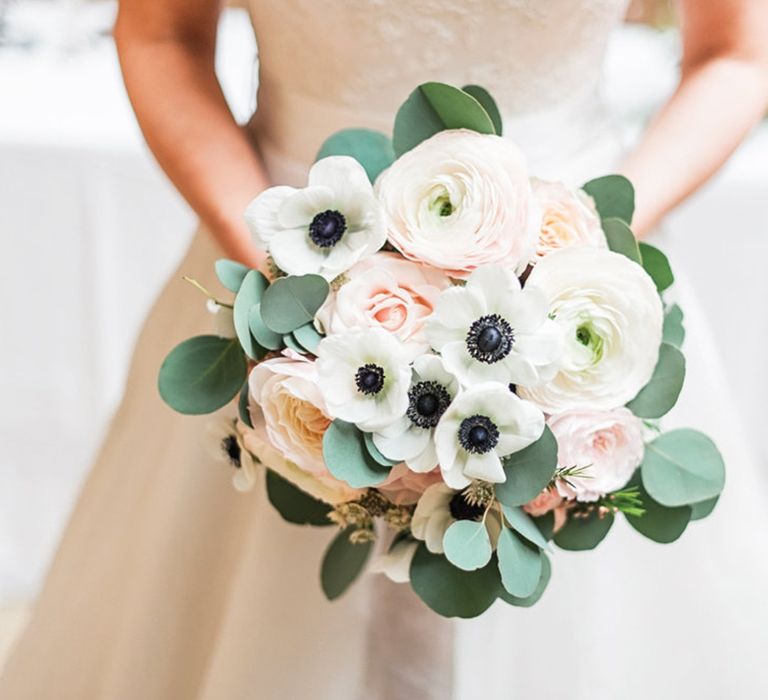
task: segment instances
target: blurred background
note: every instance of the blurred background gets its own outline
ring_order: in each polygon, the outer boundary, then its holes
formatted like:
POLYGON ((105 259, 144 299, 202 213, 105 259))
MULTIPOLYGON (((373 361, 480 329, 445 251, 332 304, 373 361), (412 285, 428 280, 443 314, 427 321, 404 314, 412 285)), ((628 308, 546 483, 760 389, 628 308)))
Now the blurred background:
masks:
MULTIPOLYGON (((0 288, 3 304, 0 365, 0 656, 38 589, 75 498, 119 398, 135 337, 149 306, 190 242, 196 219, 158 169, 144 145, 123 88, 110 31, 117 8, 112 0, 0 0, 0 288)), ((768 316, 761 306, 768 297, 768 275, 763 274, 768 254, 768 123, 763 122, 712 182, 668 218, 674 256, 685 264, 690 283, 702 299, 751 436, 763 431, 761 399, 768 387, 764 349, 768 344, 768 316)), ((673 11, 666 0, 633 3, 626 25, 612 40, 605 69, 604 100, 630 142, 675 86, 681 49, 673 11)), ((246 13, 234 6, 226 10, 220 28, 217 69, 235 117, 244 122, 254 108, 257 51, 246 13)), ((768 448, 757 438, 752 448, 768 468, 768 448)))

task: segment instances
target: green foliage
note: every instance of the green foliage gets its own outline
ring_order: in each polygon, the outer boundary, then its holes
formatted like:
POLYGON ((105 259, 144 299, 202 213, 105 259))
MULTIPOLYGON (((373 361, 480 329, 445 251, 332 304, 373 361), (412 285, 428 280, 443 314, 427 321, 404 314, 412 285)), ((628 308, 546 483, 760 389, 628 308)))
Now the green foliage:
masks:
POLYGON ((265 324, 276 333, 287 334, 313 321, 316 312, 324 302, 329 292, 328 282, 321 276, 312 274, 299 276, 292 275, 276 279, 264 292, 261 302, 261 315, 265 324))
POLYGON ((685 374, 685 359, 682 353, 674 346, 663 342, 660 348, 658 361, 651 378, 648 383, 626 406, 639 418, 659 418, 665 415, 676 403, 683 385, 685 374))
POLYGON ((249 386, 247 380, 246 380, 241 389, 238 401, 238 412, 241 421, 251 428, 254 428, 250 414, 249 405, 249 386))
POLYGON ((204 414, 213 412, 225 405, 235 397, 246 379, 247 362, 236 340, 210 335, 192 337, 176 346, 165 359, 160 369, 158 381, 159 392, 164 401, 173 409, 183 414, 204 414))
POLYGON ((233 314, 234 323, 237 336, 244 351, 251 358, 257 360, 263 358, 267 352, 265 348, 258 344, 251 331, 250 322, 250 313, 252 308, 260 302, 263 295, 269 284, 266 278, 256 270, 250 270, 245 276, 235 299, 233 314))
POLYGON ((498 594, 499 598, 510 604, 521 607, 529 607, 535 604, 541 597, 546 589, 551 577, 551 565, 548 557, 542 552, 540 552, 541 566, 541 572, 539 580, 533 593, 528 596, 523 598, 511 595, 501 586, 498 594))
POLYGON ((240 263, 226 259, 220 259, 215 262, 215 270, 217 277, 222 285, 230 291, 237 293, 241 287, 242 283, 250 268, 240 263))
POLYGON ((364 442, 369 455, 372 457, 375 462, 384 467, 391 467, 398 463, 398 461, 389 459, 380 452, 374 443, 372 434, 368 433, 363 433, 364 442))
POLYGON ((610 250, 623 255, 636 263, 642 264, 639 246, 635 237, 631 230, 625 221, 619 218, 612 217, 603 220, 602 225, 610 250))
POLYGON ((503 131, 503 124, 501 115, 497 105, 494 99, 486 89, 478 85, 465 85, 462 90, 476 99, 487 113, 491 120, 496 134, 501 136, 503 131))
POLYGON ((372 130, 359 128, 351 128, 339 131, 328 138, 322 145, 317 155, 316 160, 331 156, 340 155, 354 157, 364 168, 372 184, 381 172, 391 165, 395 158, 394 152, 390 138, 384 134, 372 130))
POLYGON ((644 512, 642 516, 626 515, 628 523, 637 531, 653 541, 664 544, 673 542, 679 538, 686 528, 691 518, 692 511, 690 506, 684 506, 669 508, 658 503, 645 491, 636 473, 630 483, 638 487, 644 506, 644 512))
POLYGON ((557 442, 550 429, 545 427, 544 432, 537 442, 520 451, 509 456, 504 459, 504 469, 506 476, 506 482, 495 485, 496 498, 503 504, 510 507, 522 505, 534 498, 550 483, 557 467, 557 442))
POLYGON ((634 188, 628 179, 620 175, 608 175, 591 180, 582 187, 594 200, 599 214, 602 219, 606 219, 614 217, 621 219, 627 224, 631 224, 634 211, 634 188))
POLYGON ((323 454, 326 465, 333 476, 344 481, 354 488, 362 488, 381 484, 388 476, 389 468, 377 463, 370 455, 365 443, 364 434, 354 425, 337 419, 328 428, 323 437, 323 454))
POLYGON ((294 524, 305 525, 326 526, 332 524, 327 515, 331 510, 331 506, 316 499, 303 491, 282 477, 271 469, 267 469, 266 481, 267 493, 270 502, 285 520, 294 524))
POLYGON ((344 593, 360 574, 370 554, 373 542, 365 542, 353 544, 348 540, 352 530, 348 529, 339 533, 331 543, 325 553, 321 567, 321 584, 324 593, 329 600, 333 600, 339 597, 344 593))
POLYGON ((446 558, 455 566, 466 571, 472 571, 484 567, 491 559, 492 551, 490 539, 484 522, 469 520, 458 520, 451 524, 444 534, 443 544, 446 558))
POLYGON ((261 304, 257 303, 252 305, 249 311, 248 316, 249 330, 260 347, 274 351, 282 349, 284 344, 282 335, 271 330, 264 322, 261 315, 261 304))
POLYGON ((700 502, 691 504, 692 513, 691 516, 691 520, 699 520, 708 517, 714 509, 719 499, 719 496, 700 502))
POLYGON ((499 539, 497 549, 498 567, 504 589, 512 596, 523 598, 533 595, 541 578, 542 568, 542 558, 539 548, 531 545, 520 537, 516 532, 503 527, 499 539))
POLYGON ((544 549, 547 549, 549 545, 546 537, 544 537, 531 516, 518 507, 511 507, 503 505, 503 513, 510 527, 520 535, 535 545, 544 549))
POLYGON ((313 323, 310 322, 295 329, 292 333, 294 339, 299 344, 309 353, 316 354, 317 348, 323 337, 316 329, 313 323))
POLYGON ((674 283, 674 276, 667 257, 661 250, 645 242, 640 242, 639 247, 643 266, 646 271, 653 280, 660 294, 668 288, 674 283))
POLYGON ((614 517, 611 513, 601 516, 596 510, 583 517, 575 517, 571 511, 566 524, 554 535, 554 541, 557 546, 566 550, 577 551, 590 550, 597 546, 605 537, 613 524, 614 517))
POLYGON ((598 501, 599 505, 603 506, 610 509, 615 512, 621 512, 625 514, 639 517, 643 515, 645 511, 639 487, 635 486, 631 486, 604 496, 598 501))
POLYGON ((663 334, 662 341, 681 349, 685 338, 685 329, 683 323, 683 312, 679 305, 675 304, 666 309, 663 326, 663 334))

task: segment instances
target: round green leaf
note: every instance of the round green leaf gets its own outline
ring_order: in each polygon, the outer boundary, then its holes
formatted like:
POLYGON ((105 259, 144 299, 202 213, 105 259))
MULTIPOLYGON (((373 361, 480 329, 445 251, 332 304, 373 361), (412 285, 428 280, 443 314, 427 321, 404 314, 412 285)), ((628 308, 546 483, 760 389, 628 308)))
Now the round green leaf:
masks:
POLYGON ((489 562, 485 567, 472 571, 464 571, 452 565, 444 556, 430 553, 422 542, 416 551, 411 564, 410 573, 411 584, 414 591, 430 608, 442 616, 467 618, 476 617, 486 610, 495 600, 500 586, 498 570, 494 561, 489 562))
POLYGON ((283 339, 282 335, 271 330, 264 322, 261 316, 260 303, 257 303, 251 306, 248 316, 249 326, 250 330, 258 345, 264 348, 272 350, 280 350, 283 346, 283 339))
POLYGON ((367 560, 372 548, 372 542, 368 542, 352 544, 349 540, 351 530, 347 529, 339 533, 331 543, 324 556, 321 567, 321 586, 328 600, 334 600, 343 594, 360 574, 367 560))
POLYGON ((472 520, 458 520, 451 524, 444 534, 443 543, 446 558, 454 565, 465 571, 473 571, 486 565, 491 560, 492 550, 489 535, 484 523, 472 520))
POLYGON ((318 275, 308 275, 296 276, 290 275, 275 280, 264 292, 261 302, 261 315, 266 325, 276 333, 285 334, 289 333, 313 320, 316 313, 327 297, 329 290, 328 282, 322 277, 318 275))
POLYGON ((292 333, 287 333, 282 336, 282 341, 286 347, 300 354, 306 354, 306 350, 298 343, 292 333))
POLYGON ((384 467, 391 467, 399 463, 397 460, 392 460, 383 455, 378 449, 374 443, 372 433, 363 433, 364 440, 366 449, 375 462, 384 467))
POLYGON ((602 226, 610 250, 623 255, 636 263, 641 263, 641 255, 637 240, 627 224, 621 219, 613 217, 602 220, 602 226))
POLYGON ((354 157, 365 169, 369 179, 373 183, 381 172, 392 164, 395 158, 391 140, 388 136, 379 132, 367 129, 357 128, 350 128, 338 132, 329 137, 322 145, 317 155, 316 161, 329 156, 340 155, 354 157))
POLYGON ((254 428, 250 414, 249 403, 249 386, 247 380, 243 385, 240 392, 238 403, 238 412, 241 421, 251 428, 254 428))
POLYGON ((699 520, 708 517, 714 509, 719 499, 720 496, 693 504, 691 504, 692 515, 691 513, 691 520, 699 520))
POLYGON ((323 437, 323 455, 327 468, 333 476, 344 481, 354 488, 361 488, 375 486, 385 481, 389 473, 389 468, 378 464, 370 455, 365 445, 363 433, 352 424, 336 419, 328 428, 323 437))
POLYGON ((462 90, 476 99, 485 110, 492 122, 494 127, 495 133, 500 136, 502 135, 503 125, 501 114, 495 101, 488 91, 484 88, 478 85, 465 85, 462 90))
POLYGON ((420 85, 413 91, 398 111, 395 120, 393 142, 395 153, 398 157, 438 132, 448 129, 466 128, 485 134, 494 134, 495 130, 491 118, 476 99, 462 90, 442 83, 431 82, 420 85))
POLYGON ((540 553, 541 563, 541 574, 534 592, 530 595, 524 598, 511 595, 501 585, 499 593, 499 598, 510 604, 521 607, 530 607, 536 603, 541 597, 546 589, 551 577, 551 565, 549 559, 544 553, 540 553))
POLYGON ((225 405, 235 397, 246 379, 247 363, 236 339, 229 339, 211 335, 192 337, 176 346, 165 359, 159 371, 158 386, 160 395, 169 406, 180 413, 197 415, 210 413, 225 405))
POLYGON ((605 537, 613 524, 614 517, 611 513, 601 517, 595 512, 584 518, 569 517, 565 525, 554 535, 554 542, 562 549, 574 551, 590 550, 597 546, 605 537))
POLYGON ((326 526, 332 524, 327 516, 331 510, 331 506, 309 495, 270 469, 268 469, 266 478, 267 494, 270 502, 280 514, 284 520, 295 524, 304 525, 326 526))
POLYGON ((323 337, 316 329, 313 323, 308 323, 294 330, 292 334, 294 338, 304 349, 310 353, 315 354, 318 346, 323 337))
POLYGON ((527 540, 544 549, 548 549, 548 540, 544 537, 532 518, 519 507, 510 507, 502 504, 503 512, 511 528, 527 540))
POLYGON ((665 507, 654 500, 640 484, 636 484, 640 490, 639 494, 643 504, 644 512, 642 516, 636 516, 626 515, 627 522, 637 531, 653 541, 666 544, 677 540, 685 530, 692 516, 692 510, 690 506, 682 506, 671 508, 665 507))
POLYGON ((635 415, 641 418, 659 418, 665 415, 676 403, 682 388, 685 376, 685 357, 675 346, 662 342, 659 353, 659 358, 649 383, 626 405, 635 415))
POLYGON ((534 593, 541 577, 542 569, 542 560, 540 550, 528 543, 510 529, 502 528, 497 547, 498 567, 504 589, 511 595, 521 598, 526 598, 534 593))
POLYGON ((522 505, 536 497, 550 482, 557 468, 557 441, 549 428, 545 427, 544 432, 537 442, 522 450, 509 456, 504 459, 504 469, 506 476, 506 481, 495 486, 496 498, 503 504, 510 507, 522 505))
POLYGON ((251 270, 247 266, 229 259, 220 259, 215 262, 215 270, 217 277, 223 286, 229 290, 236 293, 238 292, 246 275, 251 270))
POLYGON ((664 291, 674 283, 674 276, 667 257, 663 252, 654 246, 644 242, 640 242, 639 247, 642 259, 642 265, 646 271, 653 280, 657 288, 660 293, 664 291))
POLYGON ((597 210, 602 219, 616 217, 631 225, 634 208, 634 188, 628 179, 620 175, 608 175, 588 181, 582 188, 594 199, 597 210))
POLYGON ((646 446, 641 472, 643 485, 653 499, 666 506, 671 507, 698 503, 718 496, 724 487, 725 479, 725 467, 722 457, 713 441, 705 435, 692 429, 677 429, 661 435, 646 446))
POLYGON ((265 276, 256 270, 250 270, 246 275, 243 280, 234 302, 233 319, 237 336, 243 349, 250 358, 257 360, 263 358, 266 353, 266 349, 260 346, 252 335, 250 327, 250 312, 252 307, 260 302, 262 296, 269 284, 265 276))
POLYGON ((685 329, 683 323, 683 312, 679 305, 675 304, 666 311, 663 326, 663 334, 662 341, 681 349, 685 338, 685 329))
POLYGON ((541 516, 531 518, 540 532, 545 541, 551 540, 554 534, 554 529, 555 521, 554 512, 551 511, 541 516))

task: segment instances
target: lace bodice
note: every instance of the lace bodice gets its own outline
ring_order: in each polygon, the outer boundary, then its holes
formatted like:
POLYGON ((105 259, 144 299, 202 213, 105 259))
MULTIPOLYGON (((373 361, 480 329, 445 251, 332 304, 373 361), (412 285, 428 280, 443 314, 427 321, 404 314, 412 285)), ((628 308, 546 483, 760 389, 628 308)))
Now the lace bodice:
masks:
MULTIPOLYGON (((609 34, 622 17, 627 0, 281 0, 277 2, 249 0, 260 51, 260 106, 254 128, 267 151, 305 162, 312 157, 325 136, 344 126, 367 126, 389 131, 396 108, 417 84, 433 79, 459 85, 475 82, 489 89, 498 101, 505 120, 523 143, 543 140, 547 131, 574 130, 574 121, 593 122, 590 111, 609 34), (529 135, 538 126, 542 137, 529 135)), ((562 132, 554 140, 563 142, 562 132)))

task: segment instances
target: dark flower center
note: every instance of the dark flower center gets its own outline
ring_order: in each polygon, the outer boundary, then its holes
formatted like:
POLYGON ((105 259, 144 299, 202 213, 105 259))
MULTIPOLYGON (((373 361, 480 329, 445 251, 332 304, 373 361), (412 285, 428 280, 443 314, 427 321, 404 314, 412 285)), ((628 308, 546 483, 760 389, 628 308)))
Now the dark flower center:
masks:
POLYGON ((311 240, 318 246, 322 248, 332 247, 341 239, 347 227, 345 218, 340 212, 333 210, 326 210, 326 211, 316 214, 309 226, 309 235, 311 240))
POLYGON ((508 355, 512 348, 514 341, 514 333, 509 323, 503 318, 497 314, 492 314, 481 317, 472 323, 466 337, 466 343, 469 354, 478 361, 491 364, 503 359, 508 355))
POLYGON ((435 427, 450 403, 451 397, 444 386, 434 381, 422 381, 411 387, 408 392, 409 404, 407 416, 415 426, 426 429, 435 427))
POLYGON ((467 502, 463 494, 460 492, 454 495, 449 504, 449 509, 453 518, 457 520, 478 520, 484 515, 485 507, 476 503, 472 504, 467 502))
POLYGON ((464 449, 474 454, 484 454, 493 450, 499 442, 499 431, 496 425, 490 418, 480 415, 474 415, 463 420, 459 427, 458 436, 459 442, 464 449))
POLYGON ((239 444, 235 435, 229 434, 221 441, 221 447, 231 465, 237 468, 241 468, 241 449, 239 444))
POLYGON ((385 375, 383 368, 373 363, 369 363, 358 368, 355 376, 355 380, 358 390, 362 393, 368 395, 373 395, 379 393, 382 389, 384 385, 385 375))

